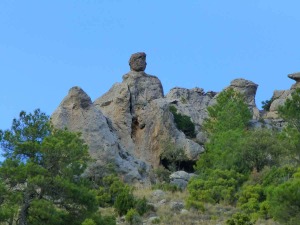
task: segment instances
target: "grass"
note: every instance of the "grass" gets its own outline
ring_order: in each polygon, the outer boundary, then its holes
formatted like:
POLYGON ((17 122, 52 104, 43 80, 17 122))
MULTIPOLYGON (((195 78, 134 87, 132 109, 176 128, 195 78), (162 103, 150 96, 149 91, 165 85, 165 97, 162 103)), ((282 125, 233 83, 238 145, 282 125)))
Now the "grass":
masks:
MULTIPOLYGON (((156 206, 153 210, 149 212, 144 215, 143 220, 145 224, 150 224, 145 222, 147 222, 148 218, 155 216, 159 218, 154 224, 169 225, 217 225, 215 224, 225 225, 227 219, 231 217, 231 215, 237 212, 237 210, 234 206, 218 204, 214 205, 210 204, 205 204, 205 211, 201 212, 197 210, 192 209, 180 211, 175 211, 171 209, 170 204, 172 202, 181 202, 185 203, 185 199, 187 199, 188 193, 187 191, 178 191, 174 192, 166 191, 164 196, 160 198, 153 198, 152 194, 154 190, 153 190, 151 186, 146 187, 140 186, 136 186, 133 193, 135 197, 141 198, 146 197, 148 201, 156 206)), ((260 220, 256 222, 256 225, 281 225, 271 220, 260 220)), ((104 215, 113 213, 113 207, 108 209, 104 209, 100 212, 104 215)), ((118 224, 122 225, 127 223, 119 218, 118 220, 118 224)))

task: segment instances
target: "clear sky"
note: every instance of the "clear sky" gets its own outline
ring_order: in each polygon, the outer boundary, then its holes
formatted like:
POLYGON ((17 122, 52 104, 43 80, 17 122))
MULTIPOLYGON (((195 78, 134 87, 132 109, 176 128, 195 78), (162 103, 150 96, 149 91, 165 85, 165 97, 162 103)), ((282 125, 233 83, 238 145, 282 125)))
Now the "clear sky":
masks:
POLYGON ((122 82, 122 75, 129 71, 128 60, 131 54, 140 51, 146 52, 148 65, 145 72, 158 76, 164 87, 165 94, 173 87, 178 86, 187 88, 200 87, 207 91, 219 91, 228 86, 231 80, 242 77, 259 84, 256 101, 259 107, 262 100, 270 99, 275 89, 289 89, 294 82, 287 78, 287 74, 300 71, 300 0, 251 0, 247 1, 235 0, 83 0, 0 0, 0 8, 0 129, 6 129, 10 127, 12 120, 22 110, 30 112, 38 108, 50 115, 57 107, 72 86, 81 86, 90 96, 94 100, 106 92, 116 82, 122 82))

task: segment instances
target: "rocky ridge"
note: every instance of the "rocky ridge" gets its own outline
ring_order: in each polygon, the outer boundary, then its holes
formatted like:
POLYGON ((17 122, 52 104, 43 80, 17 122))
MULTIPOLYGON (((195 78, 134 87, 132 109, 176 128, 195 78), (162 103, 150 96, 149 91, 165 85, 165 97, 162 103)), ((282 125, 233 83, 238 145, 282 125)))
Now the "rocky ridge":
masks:
MULTIPOLYGON (((186 89, 177 87, 172 89, 164 96, 163 88, 159 79, 155 76, 145 73, 146 63, 146 53, 135 53, 129 59, 130 72, 124 75, 121 83, 114 84, 108 92, 94 101, 79 87, 73 87, 52 115, 51 119, 54 126, 58 128, 64 128, 82 133, 82 137, 89 146, 89 151, 95 162, 89 168, 94 168, 104 166, 108 163, 114 164, 117 171, 126 182, 149 182, 151 170, 158 167, 161 163, 160 157, 164 150, 171 144, 177 148, 183 149, 188 159, 187 163, 193 164, 204 150, 203 145, 206 141, 206 137, 202 130, 202 125, 207 115, 207 107, 215 103, 217 93, 212 91, 206 92, 201 88, 186 89), (175 124, 173 114, 169 111, 169 106, 174 106, 180 114, 188 116, 195 125, 195 138, 187 137, 175 124)), ((245 79, 234 79, 227 88, 231 88, 245 95, 248 106, 253 113, 254 124, 262 117, 267 121, 276 119, 278 106, 284 103, 300 80, 300 73, 290 75, 288 76, 298 82, 290 90, 274 92, 272 104, 268 113, 260 113, 256 106, 255 97, 258 85, 245 79)))

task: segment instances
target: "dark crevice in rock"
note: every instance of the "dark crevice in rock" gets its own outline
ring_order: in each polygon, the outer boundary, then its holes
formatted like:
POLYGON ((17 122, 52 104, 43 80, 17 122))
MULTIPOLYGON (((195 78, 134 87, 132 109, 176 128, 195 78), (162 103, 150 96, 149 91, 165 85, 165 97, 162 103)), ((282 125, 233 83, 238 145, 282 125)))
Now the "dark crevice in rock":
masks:
POLYGON ((132 117, 131 130, 131 137, 134 141, 135 140, 135 136, 136 136, 137 129, 139 129, 139 123, 137 118, 136 117, 132 117))
POLYGON ((129 106, 130 114, 133 115, 133 104, 132 95, 130 91, 130 87, 128 86, 127 86, 129 94, 129 106))
POLYGON ((184 171, 188 173, 194 173, 195 171, 194 166, 196 165, 196 161, 188 160, 177 162, 170 162, 169 160, 165 159, 161 159, 160 162, 161 165, 167 169, 171 170, 180 171, 184 171))

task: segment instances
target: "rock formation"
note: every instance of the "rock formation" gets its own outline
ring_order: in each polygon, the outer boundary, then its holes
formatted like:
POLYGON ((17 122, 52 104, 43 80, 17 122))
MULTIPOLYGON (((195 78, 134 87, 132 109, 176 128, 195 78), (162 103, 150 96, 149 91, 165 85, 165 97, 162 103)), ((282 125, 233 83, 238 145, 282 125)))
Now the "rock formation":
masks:
POLYGON ((115 84, 108 92, 94 102, 94 104, 109 120, 113 129, 119 138, 120 143, 123 148, 140 159, 146 161, 156 168, 160 163, 160 156, 165 147, 166 142, 171 142, 184 149, 189 157, 194 160, 198 157, 199 153, 203 152, 203 148, 198 144, 191 140, 187 139, 183 133, 178 130, 174 124, 172 114, 168 111, 169 102, 164 99, 162 85, 160 81, 157 77, 147 74, 141 69, 146 67, 146 53, 136 53, 131 56, 130 61, 131 71, 123 76, 123 82, 115 84))
POLYGON ((131 71, 138 71, 136 72, 144 71, 146 67, 147 63, 146 62, 146 54, 144 52, 140 52, 138 53, 132 54, 129 61, 129 64, 131 71))
MULTIPOLYGON (((162 153, 169 147, 183 149, 187 157, 187 164, 193 164, 204 150, 203 145, 206 141, 206 136, 202 129, 203 121, 208 117, 207 107, 215 103, 217 93, 212 91, 206 92, 201 88, 186 89, 177 87, 170 90, 168 94, 164 96, 162 84, 156 76, 145 73, 146 65, 146 54, 141 52, 132 55, 129 60, 130 72, 124 75, 122 82, 114 84, 109 91, 92 102, 89 96, 79 87, 74 87, 70 89, 69 93, 63 100, 51 117, 53 125, 58 128, 67 128, 72 131, 82 132, 82 137, 89 146, 90 154, 96 161, 90 168, 96 168, 111 162, 116 166, 117 172, 128 182, 144 182, 149 181, 149 173, 152 168, 156 168, 162 163, 160 158, 162 153), (196 137, 187 137, 182 131, 178 129, 174 121, 174 116, 170 111, 170 106, 176 107, 178 113, 189 117, 195 126, 196 137)), ((229 87, 245 95, 246 101, 253 113, 255 120, 260 116, 255 103, 255 96, 258 84, 242 79, 237 79, 232 81, 229 87)), ((296 75, 292 79, 298 79, 296 75)))
POLYGON ((255 98, 258 85, 251 81, 240 78, 232 81, 231 82, 229 87, 227 88, 232 88, 236 91, 244 95, 246 99, 246 103, 248 104, 250 110, 252 111, 253 115, 253 119, 258 119, 260 115, 259 116, 259 111, 257 107, 256 108, 255 98))
POLYGON ((289 78, 295 80, 296 82, 291 88, 291 89, 295 89, 300 87, 300 72, 296 73, 293 73, 288 75, 289 78))
POLYGON ((264 118, 270 119, 274 119, 277 121, 283 121, 279 118, 278 117, 278 108, 284 104, 287 98, 290 98, 292 93, 296 88, 300 88, 300 72, 298 73, 293 73, 288 75, 289 78, 295 80, 296 82, 296 83, 292 85, 290 89, 286 90, 275 90, 271 99, 272 102, 270 106, 269 112, 267 112, 264 116, 264 118))
POLYGON ((73 87, 52 115, 51 120, 54 126, 61 129, 67 128, 68 130, 76 132, 81 132, 83 138, 88 145, 90 154, 96 161, 93 167, 102 166, 110 161, 115 165, 118 172, 123 176, 124 180, 128 182, 139 181, 144 181, 146 178, 142 172, 146 172, 149 171, 149 166, 145 163, 133 157, 120 147, 116 136, 108 125, 107 120, 100 110, 93 104, 89 96, 79 87, 73 87))

